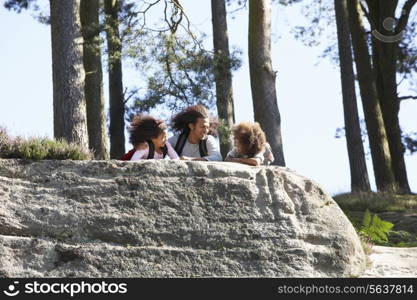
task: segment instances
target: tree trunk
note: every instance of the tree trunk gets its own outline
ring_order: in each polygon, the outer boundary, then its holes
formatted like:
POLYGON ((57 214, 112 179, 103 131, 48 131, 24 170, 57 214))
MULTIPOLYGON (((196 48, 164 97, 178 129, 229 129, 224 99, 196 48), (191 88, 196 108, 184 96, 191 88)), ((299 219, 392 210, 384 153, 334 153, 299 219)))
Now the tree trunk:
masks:
POLYGON ((374 172, 375 174, 377 188, 379 191, 396 192, 397 188, 395 181, 386 133, 384 123, 375 85, 375 80, 371 64, 365 31, 363 27, 359 4, 358 0, 348 0, 349 22, 351 31, 353 48, 363 107, 370 145, 374 172))
POLYGON ((122 47, 119 32, 119 26, 118 13, 120 4, 118 0, 105 0, 106 25, 107 43, 108 47, 109 81, 110 119, 110 158, 120 158, 125 152, 125 139, 124 132, 125 128, 124 117, 125 112, 124 101, 122 77, 122 68, 121 55, 122 47))
MULTIPOLYGON (((232 86, 232 76, 231 72, 229 46, 227 27, 227 17, 226 13, 225 0, 211 0, 212 16, 213 38, 216 66, 216 90, 218 115, 226 128, 225 132, 230 132, 230 129, 235 121, 234 112, 232 86)), ((223 132, 223 136, 220 136, 220 147, 223 158, 227 155, 227 153, 231 148, 233 143, 230 133, 225 137, 223 132)))
POLYGON ((267 139, 271 146, 275 158, 274 165, 285 166, 281 132, 281 125, 280 114, 278 108, 275 85, 276 73, 272 70, 271 51, 271 0, 249 0, 249 47, 248 47, 251 88, 255 121, 259 122, 266 134, 267 139))
POLYGON ((84 40, 84 45, 83 49, 84 53, 83 61, 86 74, 85 79, 85 92, 87 115, 87 124, 89 140, 89 148, 93 150, 95 158, 101 160, 109 159, 109 155, 107 147, 106 121, 104 107, 103 82, 99 33, 100 33, 99 22, 99 0, 81 0, 81 21, 84 40))
POLYGON ((86 118, 86 108, 84 92, 84 85, 85 73, 83 63, 83 38, 81 33, 80 14, 80 0, 64 1, 54 0, 50 0, 51 28, 52 56, 53 80, 53 99, 54 121, 54 135, 56 139, 62 138, 68 142, 77 144, 88 150, 88 138, 86 118))
POLYGON ((348 19, 347 0, 334 0, 337 25, 338 42, 340 66, 344 113, 346 137, 349 160, 351 179, 351 186, 352 192, 367 192, 371 191, 362 141, 355 88, 355 81, 351 46, 351 42, 348 19))
MULTIPOLYGON (((402 142, 398 115, 400 108, 400 102, 398 98, 396 77, 397 69, 396 65, 399 42, 390 42, 382 41, 374 36, 372 38, 372 55, 374 66, 376 84, 389 145, 395 179, 399 187, 399 191, 403 193, 411 193, 408 181, 404 157, 405 148, 402 142)), ((380 0, 378 1, 373 1, 369 3, 369 10, 370 22, 372 25, 372 30, 376 30, 386 36, 392 36, 394 33, 387 30, 383 25, 384 20, 390 17, 394 18, 398 1, 384 1, 382 4, 380 0)))

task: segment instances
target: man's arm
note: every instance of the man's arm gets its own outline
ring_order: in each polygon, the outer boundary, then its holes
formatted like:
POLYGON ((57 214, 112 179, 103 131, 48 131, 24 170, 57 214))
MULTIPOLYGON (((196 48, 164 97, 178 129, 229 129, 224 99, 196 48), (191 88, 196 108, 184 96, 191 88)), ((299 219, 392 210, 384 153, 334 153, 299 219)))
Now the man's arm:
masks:
POLYGON ((197 160, 216 161, 221 161, 223 160, 220 152, 220 148, 216 138, 210 135, 209 134, 206 143, 208 155, 200 159, 194 159, 197 160))

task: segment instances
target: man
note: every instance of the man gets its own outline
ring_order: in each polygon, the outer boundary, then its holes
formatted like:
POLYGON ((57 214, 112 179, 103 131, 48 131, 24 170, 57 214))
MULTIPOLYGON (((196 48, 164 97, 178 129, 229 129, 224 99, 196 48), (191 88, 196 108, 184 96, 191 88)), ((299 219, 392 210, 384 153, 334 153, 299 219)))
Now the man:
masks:
POLYGON ((211 126, 208 111, 203 105, 195 105, 186 108, 171 119, 173 129, 178 133, 169 139, 170 144, 173 145, 175 150, 182 160, 213 161, 222 161, 222 157, 220 151, 217 139, 212 135, 213 126, 211 126))

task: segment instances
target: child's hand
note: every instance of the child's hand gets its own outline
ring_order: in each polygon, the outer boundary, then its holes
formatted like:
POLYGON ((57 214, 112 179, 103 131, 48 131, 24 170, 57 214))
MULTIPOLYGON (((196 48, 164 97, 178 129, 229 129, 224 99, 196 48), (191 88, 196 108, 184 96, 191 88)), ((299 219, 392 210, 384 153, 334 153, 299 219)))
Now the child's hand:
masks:
POLYGON ((239 159, 238 158, 230 157, 226 157, 225 162, 239 162, 239 159))
POLYGON ((190 161, 188 160, 193 160, 193 158, 185 156, 181 156, 180 159, 183 160, 190 161))

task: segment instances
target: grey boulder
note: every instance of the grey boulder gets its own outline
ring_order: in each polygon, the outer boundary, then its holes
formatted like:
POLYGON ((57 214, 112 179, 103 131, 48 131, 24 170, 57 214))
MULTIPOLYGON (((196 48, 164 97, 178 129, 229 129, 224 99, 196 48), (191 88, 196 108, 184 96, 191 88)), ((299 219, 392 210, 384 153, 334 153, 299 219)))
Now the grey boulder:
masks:
POLYGON ((349 277, 362 275, 366 259, 358 237, 353 227, 334 200, 315 183, 286 168, 276 167, 253 167, 232 163, 167 161, 155 160, 136 162, 108 161, 46 161, 0 160, 0 276, 5 277, 349 277))

